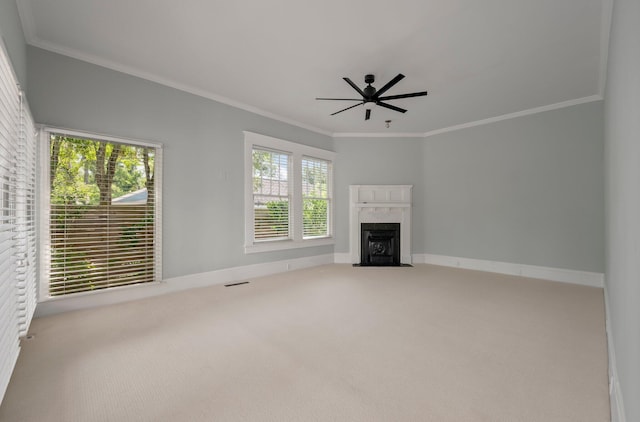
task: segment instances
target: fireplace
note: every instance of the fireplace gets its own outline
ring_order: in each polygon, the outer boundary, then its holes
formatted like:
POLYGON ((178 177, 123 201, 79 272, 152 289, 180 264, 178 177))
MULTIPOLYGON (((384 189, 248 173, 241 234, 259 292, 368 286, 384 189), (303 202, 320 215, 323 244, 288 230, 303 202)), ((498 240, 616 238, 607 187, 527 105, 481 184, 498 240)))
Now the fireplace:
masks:
POLYGON ((350 189, 349 256, 344 261, 357 266, 366 265, 404 266, 412 264, 411 247, 411 210, 412 204, 411 185, 351 185, 350 189), (372 224, 380 224, 373 236, 363 237, 363 225, 372 224), (387 231, 394 227, 393 232, 398 231, 391 236, 387 231), (374 253, 366 255, 372 247, 374 253), (378 233, 380 226, 385 233, 378 233), (399 260, 394 254, 399 254, 399 260))
POLYGON ((361 223, 361 266, 401 266, 400 255, 400 223, 361 223))

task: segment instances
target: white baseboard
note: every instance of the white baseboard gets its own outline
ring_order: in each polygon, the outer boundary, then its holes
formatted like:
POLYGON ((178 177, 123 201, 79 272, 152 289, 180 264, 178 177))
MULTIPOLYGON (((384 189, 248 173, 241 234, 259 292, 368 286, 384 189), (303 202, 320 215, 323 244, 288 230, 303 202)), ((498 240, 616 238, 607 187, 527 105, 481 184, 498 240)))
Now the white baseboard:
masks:
POLYGON ((609 378, 609 387, 611 414, 611 422, 626 422, 626 418, 624 410, 623 397, 619 381, 616 359, 615 347, 613 340, 613 334, 611 329, 609 299, 608 290, 605 283, 604 291, 605 313, 605 317, 609 362, 608 368, 609 378))
POLYGON ((39 303, 36 308, 35 317, 41 317, 69 311, 84 309, 136 300, 189 289, 229 283, 242 280, 305 268, 334 263, 334 254, 328 254, 308 257, 228 268, 167 279, 161 282, 129 286, 70 296, 53 298, 39 303))
MULTIPOLYGON (((50 299, 40 302, 36 308, 35 318, 63 312, 84 309, 135 300, 188 289, 221 284, 298 269, 334 263, 351 263, 350 253, 336 253, 229 268, 167 279, 162 282, 116 288, 102 291, 50 299)), ((603 287, 603 274, 596 273, 481 260, 428 254, 415 254, 412 261, 417 264, 423 263, 501 273, 599 287, 603 287)))
POLYGON ((604 287, 604 275, 600 273, 528 265, 466 258, 428 254, 415 254, 412 261, 417 264, 422 263, 475 270, 543 279, 545 280, 569 283, 601 288, 604 287))

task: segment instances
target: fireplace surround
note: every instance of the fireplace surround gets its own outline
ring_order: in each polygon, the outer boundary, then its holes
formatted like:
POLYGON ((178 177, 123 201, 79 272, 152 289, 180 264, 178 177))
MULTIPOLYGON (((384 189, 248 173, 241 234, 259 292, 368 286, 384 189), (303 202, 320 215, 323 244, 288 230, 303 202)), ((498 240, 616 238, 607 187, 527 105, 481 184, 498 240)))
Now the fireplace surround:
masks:
MULTIPOLYGON (((366 264, 361 258, 363 254, 362 223, 392 223, 399 225, 399 238, 396 242, 396 249, 399 256, 400 264, 411 264, 411 208, 412 202, 411 195, 412 185, 350 185, 350 247, 351 263, 362 265, 377 265, 375 264, 366 264)), ((388 239, 383 242, 373 239, 373 243, 377 243, 378 248, 388 246, 388 239)), ((382 260, 379 255, 377 260, 382 260)))

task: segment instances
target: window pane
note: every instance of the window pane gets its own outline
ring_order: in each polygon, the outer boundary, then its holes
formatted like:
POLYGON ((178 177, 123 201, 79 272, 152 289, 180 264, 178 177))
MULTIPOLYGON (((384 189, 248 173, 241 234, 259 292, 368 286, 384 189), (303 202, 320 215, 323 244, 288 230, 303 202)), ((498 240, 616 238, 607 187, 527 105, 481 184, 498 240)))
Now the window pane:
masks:
POLYGON ((50 166, 50 254, 49 292, 52 296, 155 281, 156 246, 155 239, 155 149, 54 134, 50 138, 51 161, 50 166))
POLYGON ((252 153, 253 171, 254 232, 254 237, 256 241, 288 239, 290 235, 289 225, 290 217, 289 182, 289 167, 290 158, 288 154, 277 152, 257 149, 253 149, 252 153))
POLYGON ((328 172, 329 162, 323 160, 308 158, 302 158, 302 181, 303 197, 318 198, 328 198, 327 184, 328 180, 328 172))
POLYGON ((328 200, 322 199, 303 199, 303 238, 322 236, 328 236, 328 200))
POLYGON ((328 221, 329 199, 328 183, 330 162, 323 160, 305 157, 302 160, 302 184, 303 206, 303 238, 323 236, 328 236, 328 221))

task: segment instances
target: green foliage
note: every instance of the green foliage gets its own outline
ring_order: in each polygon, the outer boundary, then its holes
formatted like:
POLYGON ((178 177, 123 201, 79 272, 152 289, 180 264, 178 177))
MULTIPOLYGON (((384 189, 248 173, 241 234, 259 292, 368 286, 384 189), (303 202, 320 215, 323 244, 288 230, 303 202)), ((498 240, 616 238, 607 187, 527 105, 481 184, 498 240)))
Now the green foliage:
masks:
POLYGON ((305 199, 303 202, 303 235, 306 237, 323 236, 327 236, 327 201, 320 199, 305 199))
POLYGON ((52 156, 51 171, 51 204, 89 204, 97 201, 99 197, 99 190, 92 177, 91 162, 95 171, 95 152, 91 146, 91 141, 55 136, 51 141, 52 156), (53 153, 57 147, 57 153, 53 153))
POLYGON ((93 263, 87 258, 87 254, 81 251, 61 251, 52 247, 51 254, 51 273, 61 272, 65 272, 64 282, 64 286, 56 286, 50 288, 50 295, 55 296, 65 293, 65 288, 73 288, 81 285, 83 290, 94 290, 95 286, 91 281, 92 273, 95 267, 93 263), (81 270, 76 271, 65 271, 68 266, 72 266, 81 270))
MULTIPOLYGON (((303 202, 303 233, 305 237, 327 236, 327 201, 322 199, 305 199, 303 202)), ((287 236, 289 226, 288 219, 289 203, 286 201, 270 201, 266 203, 267 217, 262 219, 263 223, 267 219, 269 231, 275 236, 287 236)))
POLYGON ((266 203, 266 206, 269 213, 269 221, 271 225, 270 227, 273 232, 277 233, 278 236, 287 236, 289 231, 288 226, 289 228, 288 219, 289 205, 288 201, 271 201, 266 203))
POLYGON ((139 158, 137 148, 131 147, 125 147, 117 164, 111 188, 113 197, 116 198, 125 194, 136 191, 145 187, 145 178, 144 169, 141 165, 141 155, 139 158))
MULTIPOLYGON (((97 166, 97 155, 100 145, 106 145, 105 156, 110 157, 114 150, 114 144, 99 141, 55 135, 51 139, 51 204, 97 205, 100 200, 100 190, 96 180, 97 166)), ((116 161, 110 189, 111 197, 115 198, 141 189, 146 186, 146 177, 143 156, 145 148, 125 145, 121 145, 116 161)), ((153 154, 148 152, 149 156, 149 163, 151 171, 153 170, 153 154)))

